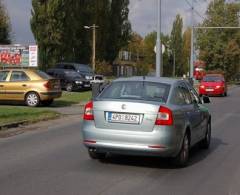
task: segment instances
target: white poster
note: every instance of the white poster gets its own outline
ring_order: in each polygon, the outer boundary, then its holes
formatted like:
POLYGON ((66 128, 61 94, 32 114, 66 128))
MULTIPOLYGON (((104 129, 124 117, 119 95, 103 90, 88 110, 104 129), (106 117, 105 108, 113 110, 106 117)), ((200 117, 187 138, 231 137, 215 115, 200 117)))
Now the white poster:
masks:
POLYGON ((32 67, 37 67, 38 65, 38 49, 37 45, 30 45, 29 48, 29 66, 32 67))

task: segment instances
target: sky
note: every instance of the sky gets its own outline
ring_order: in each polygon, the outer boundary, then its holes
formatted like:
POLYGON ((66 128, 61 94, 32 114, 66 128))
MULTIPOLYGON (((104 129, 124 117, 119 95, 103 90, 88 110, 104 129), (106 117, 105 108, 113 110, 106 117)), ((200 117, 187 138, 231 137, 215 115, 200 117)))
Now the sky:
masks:
MULTIPOLYGON (((35 42, 31 30, 30 26, 31 10, 31 0, 2 0, 5 5, 9 14, 12 28, 12 37, 13 43, 20 44, 32 44, 35 42)), ((132 25, 132 30, 144 36, 153 31, 156 30, 157 22, 157 0, 130 0, 130 4, 129 7, 130 11, 129 15, 129 19, 132 25)), ((166 33, 170 33, 175 16, 178 14, 182 16, 185 28, 191 24, 191 16, 190 7, 187 2, 191 2, 191 0, 162 0, 162 32, 166 34, 166 33)), ((203 19, 197 15, 201 15, 204 16, 205 11, 208 4, 210 0, 194 0, 196 9, 199 14, 195 14, 195 23, 199 22, 203 19)))

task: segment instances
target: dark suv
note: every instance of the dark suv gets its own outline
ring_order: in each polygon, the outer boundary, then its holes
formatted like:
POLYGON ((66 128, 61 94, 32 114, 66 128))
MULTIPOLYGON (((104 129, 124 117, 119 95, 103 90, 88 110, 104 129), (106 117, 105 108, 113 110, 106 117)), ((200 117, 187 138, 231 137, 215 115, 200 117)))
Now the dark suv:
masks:
POLYGON ((91 80, 93 79, 94 74, 92 70, 88 65, 75 63, 70 63, 60 62, 62 63, 57 63, 55 67, 55 68, 62 69, 73 70, 79 73, 81 76, 90 81, 91 80))
POLYGON ((79 90, 84 89, 90 88, 91 87, 90 82, 91 81, 87 80, 84 78, 79 74, 73 70, 69 70, 53 68, 54 69, 51 69, 47 70, 47 73, 52 76, 60 80, 62 89, 65 89, 70 92, 71 91, 79 90))

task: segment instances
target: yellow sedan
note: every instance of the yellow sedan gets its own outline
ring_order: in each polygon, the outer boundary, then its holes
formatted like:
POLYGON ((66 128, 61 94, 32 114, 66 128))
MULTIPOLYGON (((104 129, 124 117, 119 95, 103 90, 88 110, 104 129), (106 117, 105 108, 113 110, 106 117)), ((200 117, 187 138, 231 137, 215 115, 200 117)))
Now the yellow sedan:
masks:
POLYGON ((61 88, 59 80, 53 78, 43 72, 38 70, 26 69, 5 69, 0 71, 0 101, 24 101, 27 106, 35 107, 41 104, 46 105, 46 106, 51 104, 55 98, 60 98, 62 93, 61 88))

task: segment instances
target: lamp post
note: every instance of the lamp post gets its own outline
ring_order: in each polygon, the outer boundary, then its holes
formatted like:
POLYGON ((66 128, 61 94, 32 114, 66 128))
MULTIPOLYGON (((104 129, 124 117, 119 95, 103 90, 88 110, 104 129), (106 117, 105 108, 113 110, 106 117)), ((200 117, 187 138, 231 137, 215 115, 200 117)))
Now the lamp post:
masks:
POLYGON ((93 72, 95 72, 95 68, 96 64, 95 65, 96 51, 96 28, 100 27, 98 25, 97 27, 94 23, 92 26, 84 26, 85 29, 92 29, 93 31, 93 36, 92 40, 93 38, 92 49, 92 64, 93 72))
POLYGON ((161 57, 162 52, 161 49, 162 51, 161 44, 161 36, 160 38, 161 34, 161 0, 158 0, 157 11, 158 15, 157 20, 157 34, 156 51, 156 77, 160 77, 162 74, 161 57))

